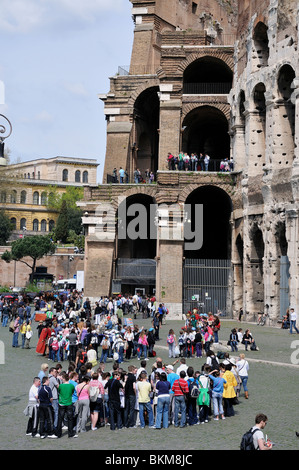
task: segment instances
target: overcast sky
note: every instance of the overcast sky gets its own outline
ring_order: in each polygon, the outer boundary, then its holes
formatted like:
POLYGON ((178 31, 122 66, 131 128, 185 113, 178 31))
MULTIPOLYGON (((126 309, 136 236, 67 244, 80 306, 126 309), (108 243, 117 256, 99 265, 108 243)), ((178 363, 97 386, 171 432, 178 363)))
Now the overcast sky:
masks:
POLYGON ((11 150, 11 162, 25 161, 44 157, 63 156, 89 158, 96 158, 100 166, 98 177, 101 183, 105 155, 106 137, 106 123, 103 111, 104 105, 96 95, 109 92, 109 78, 117 73, 118 67, 130 63, 134 27, 131 15, 131 4, 129 0, 0 0, 0 78, 5 84, 5 104, 0 106, 0 113, 6 115, 12 123, 13 133, 5 142, 5 146, 11 150))

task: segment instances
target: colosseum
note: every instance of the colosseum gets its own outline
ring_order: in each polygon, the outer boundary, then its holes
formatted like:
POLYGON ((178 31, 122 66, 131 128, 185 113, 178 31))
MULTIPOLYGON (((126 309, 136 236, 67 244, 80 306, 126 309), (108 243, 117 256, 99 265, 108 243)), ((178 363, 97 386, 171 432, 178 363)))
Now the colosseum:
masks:
POLYGON ((264 312, 273 321, 278 321, 290 305, 298 311, 299 131, 299 83, 298 38, 299 6, 296 0, 131 0, 134 35, 130 65, 121 67, 110 80, 110 90, 98 97, 103 101, 107 130, 106 154, 103 181, 100 186, 86 185, 84 199, 81 203, 86 236, 85 281, 85 295, 91 298, 121 293, 155 294, 157 301, 166 304, 173 319, 193 308, 236 316, 241 308, 249 320, 264 312))

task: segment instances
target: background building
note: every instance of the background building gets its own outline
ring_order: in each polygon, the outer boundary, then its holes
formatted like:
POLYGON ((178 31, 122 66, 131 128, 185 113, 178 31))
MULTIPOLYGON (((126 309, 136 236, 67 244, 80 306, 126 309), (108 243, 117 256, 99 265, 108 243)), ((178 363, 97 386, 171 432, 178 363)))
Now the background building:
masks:
POLYGON ((0 166, 0 177, 1 181, 0 196, 0 209, 4 209, 14 227, 12 238, 17 238, 26 232, 27 235, 41 233, 49 233, 53 228, 58 216, 57 211, 49 209, 48 199, 54 189, 59 193, 64 192, 68 186, 81 187, 85 184, 92 183, 94 186, 97 182, 97 170, 98 164, 96 160, 92 159, 87 159, 67 157, 54 157, 52 158, 40 159, 9 165, 4 165, 0 166))

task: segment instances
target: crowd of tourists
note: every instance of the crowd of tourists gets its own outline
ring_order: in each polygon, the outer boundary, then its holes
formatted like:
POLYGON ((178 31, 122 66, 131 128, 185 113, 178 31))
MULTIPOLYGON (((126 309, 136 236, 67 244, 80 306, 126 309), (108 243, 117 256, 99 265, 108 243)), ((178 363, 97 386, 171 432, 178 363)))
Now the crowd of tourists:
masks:
POLYGON ((44 298, 45 319, 32 328, 37 328, 38 338, 36 352, 44 359, 41 368, 37 372, 29 391, 28 404, 24 412, 28 419, 26 434, 33 437, 60 439, 65 429, 69 438, 74 438, 88 430, 95 431, 102 427, 108 427, 112 431, 128 428, 146 428, 155 429, 192 426, 228 418, 235 415, 234 407, 239 403, 240 390, 243 385, 245 398, 248 398, 247 380, 249 367, 244 355, 239 355, 237 362, 228 352, 215 355, 211 347, 213 342, 217 342, 220 323, 217 315, 198 313, 196 309, 187 313, 185 321, 177 334, 165 325, 168 311, 163 304, 157 304, 154 298, 145 298, 141 296, 119 296, 112 299, 102 297, 92 309, 88 300, 83 304, 76 293, 77 299, 70 295, 54 303, 44 298), (155 352, 155 345, 160 339, 160 328, 167 329, 166 347, 168 351, 169 360, 166 364, 155 352), (135 321, 138 313, 138 318, 150 318, 150 328, 139 327, 135 321), (204 357, 204 365, 196 367, 192 358, 204 357), (154 364, 149 368, 149 357, 154 358, 154 364))
POLYGON ((234 163, 232 158, 228 159, 228 158, 221 159, 217 164, 217 168, 215 167, 211 168, 211 160, 210 156, 206 153, 200 153, 198 156, 197 153, 193 153, 189 154, 185 152, 181 152, 177 155, 173 155, 170 151, 167 156, 167 164, 169 170, 188 171, 211 171, 230 172, 234 170, 234 163))

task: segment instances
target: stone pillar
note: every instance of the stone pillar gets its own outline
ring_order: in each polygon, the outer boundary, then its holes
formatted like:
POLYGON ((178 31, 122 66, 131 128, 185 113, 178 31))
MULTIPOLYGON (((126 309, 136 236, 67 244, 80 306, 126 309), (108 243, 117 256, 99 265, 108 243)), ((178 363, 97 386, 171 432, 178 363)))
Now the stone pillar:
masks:
POLYGON ((84 281, 84 297, 88 297, 93 302, 103 296, 109 296, 111 288, 112 274, 113 262, 115 245, 114 241, 104 240, 101 241, 93 237, 87 237, 85 247, 84 281))
POLYGON ((181 122, 181 107, 182 105, 180 100, 175 100, 167 99, 164 101, 160 101, 160 118, 159 155, 158 170, 168 170, 167 161, 168 151, 177 156, 180 150, 181 122))
POLYGON ((157 222, 157 240, 156 273, 156 298, 158 303, 164 303, 169 310, 169 319, 181 319, 184 312, 182 311, 183 291, 183 258, 184 244, 183 223, 181 207, 176 204, 167 206, 159 207, 157 222))
POLYGON ((85 228, 85 249, 84 272, 84 297, 89 297, 92 302, 103 296, 109 296, 110 294, 113 271, 113 262, 115 255, 115 243, 116 239, 115 226, 115 209, 108 203, 99 203, 95 209, 94 215, 90 215, 86 212, 82 218, 82 223, 85 228))
POLYGON ((290 264, 289 272, 290 276, 289 281, 290 307, 294 308, 298 314, 299 302, 299 276, 298 272, 299 258, 299 247, 298 243, 299 233, 299 224, 298 213, 299 215, 298 203, 295 207, 291 206, 286 209, 286 236, 288 244, 288 253, 290 264))
POLYGON ((245 140, 246 148, 246 163, 245 168, 247 176, 254 176, 254 177, 258 174, 262 174, 265 161, 265 116, 261 115, 259 112, 250 110, 252 111, 245 111, 246 123, 246 142, 245 140))
POLYGON ((107 129, 107 133, 106 154, 104 171, 103 178, 103 184, 107 183, 107 175, 113 175, 113 170, 115 167, 118 171, 120 167, 126 170, 129 164, 128 157, 129 159, 130 143, 130 137, 132 128, 132 124, 129 122, 113 121, 108 123, 107 129))
POLYGON ((245 126, 241 124, 237 124, 232 127, 231 131, 232 141, 232 153, 234 164, 234 171, 243 171, 245 164, 245 126))

